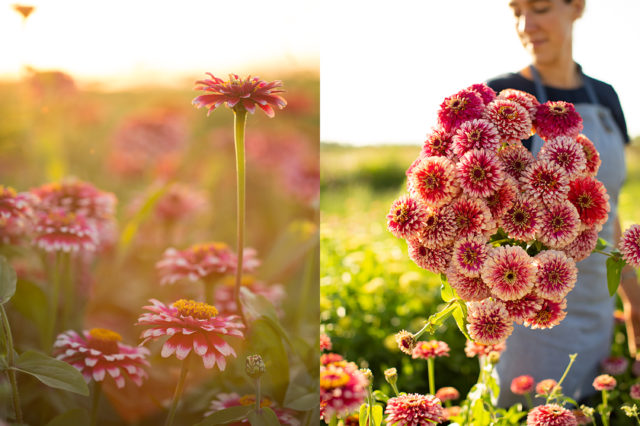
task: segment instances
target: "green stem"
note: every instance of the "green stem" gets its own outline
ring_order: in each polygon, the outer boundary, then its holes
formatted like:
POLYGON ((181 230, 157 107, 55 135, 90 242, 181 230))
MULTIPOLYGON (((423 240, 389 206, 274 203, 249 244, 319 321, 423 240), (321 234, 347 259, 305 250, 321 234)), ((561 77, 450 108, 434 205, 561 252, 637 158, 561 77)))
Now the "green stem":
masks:
POLYGON ((493 241, 491 241, 490 244, 500 244, 504 242, 510 242, 513 240, 509 238, 506 239, 504 239, 493 241))
POLYGON ((72 278, 72 262, 69 254, 65 252, 62 256, 61 273, 63 278, 62 281, 62 285, 64 297, 64 304, 62 308, 63 314, 63 325, 64 329, 73 328, 72 324, 70 322, 70 318, 72 309, 75 309, 75 290, 74 282, 72 278))
POLYGON ((203 281, 205 301, 206 304, 212 305, 214 304, 213 291, 214 285, 215 283, 211 280, 205 279, 203 281))
POLYGON ((527 404, 527 408, 531 409, 532 407, 533 409, 533 402, 530 393, 526 393, 525 396, 525 397, 527 404))
POLYGON ((234 134, 236 158, 237 182, 237 267, 234 294, 234 298, 239 313, 245 323, 244 313, 240 301, 240 290, 242 282, 244 241, 245 215, 246 206, 245 195, 245 141, 244 135, 246 123, 246 110, 243 108, 234 109, 234 134))
POLYGON ((191 357, 189 354, 183 362, 180 374, 180 377, 175 390, 172 402, 170 409, 169 414, 165 423, 165 426, 172 426, 176 412, 177 407, 184 388, 185 381, 188 370, 188 365, 191 357))
POLYGON ((594 249, 593 251, 592 249, 592 253, 599 253, 609 257, 613 257, 613 255, 604 251, 598 249, 594 249))
POLYGON ((46 350, 49 350, 53 344, 56 330, 56 325, 59 303, 61 279, 61 267, 63 256, 62 252, 57 251, 55 257, 55 262, 52 280, 51 305, 49 315, 49 320, 47 338, 47 346, 46 350))
POLYGON ((255 409, 257 413, 261 413, 261 382, 260 377, 258 377, 254 380, 256 380, 256 396, 255 409))
POLYGON ((4 305, 0 304, 0 312, 2 319, 2 323, 6 339, 7 351, 7 360, 9 368, 7 372, 12 390, 13 405, 17 423, 23 423, 22 411, 21 410, 16 376, 16 372, 12 368, 15 362, 14 357, 14 348, 12 335, 7 315, 5 310, 4 305))
POLYGON ((394 392, 396 397, 399 396, 399 392, 396 384, 394 383, 392 384, 391 385, 391 386, 394 392))
POLYGON ((368 423, 366 423, 370 426, 374 424, 373 419, 373 413, 374 399, 372 393, 372 386, 368 386, 367 389, 368 412, 368 423))
POLYGON ((90 417, 90 426, 97 426, 97 418, 100 399, 101 393, 101 387, 99 382, 94 382, 91 410, 90 417))
POLYGON ((607 390, 602 390, 602 396, 603 404, 601 414, 603 426, 609 426, 609 420, 608 399, 607 390))
POLYGON ((435 373, 434 358, 430 357, 427 359, 428 367, 428 373, 429 387, 430 393, 431 395, 435 395, 435 379, 434 377, 435 373))
POLYGON ((559 390, 562 383, 566 377, 568 373, 578 354, 576 353, 574 354, 569 355, 570 359, 570 361, 563 374, 559 381, 558 380, 557 384, 547 398, 546 403, 547 405, 553 399, 551 398, 555 398, 555 395, 558 391, 559 390))

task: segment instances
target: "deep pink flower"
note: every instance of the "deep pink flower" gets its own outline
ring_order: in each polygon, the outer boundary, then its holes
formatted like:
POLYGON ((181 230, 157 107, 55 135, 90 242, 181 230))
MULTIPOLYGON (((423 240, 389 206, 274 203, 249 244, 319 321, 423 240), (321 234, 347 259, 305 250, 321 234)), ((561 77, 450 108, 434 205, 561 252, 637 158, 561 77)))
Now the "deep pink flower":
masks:
POLYGON ((478 150, 474 149, 466 152, 460 159, 456 167, 461 189, 467 194, 472 197, 477 197, 481 198, 489 196, 496 192, 503 182, 503 173, 502 168, 495 154, 490 151, 483 149, 478 150))
POLYGON ((503 215, 501 219, 500 225, 507 233, 509 237, 524 241, 529 241, 534 239, 538 226, 540 213, 538 205, 535 200, 531 200, 524 194, 519 194, 514 201, 512 205, 503 215))
POLYGON ((577 426, 577 420, 571 411, 562 407, 562 406, 555 404, 548 404, 535 407, 527 414, 527 426, 577 426))
MULTIPOLYGON (((256 396, 253 394, 248 394, 241 396, 237 393, 218 393, 209 405, 209 410, 203 415, 208 416, 220 411, 231 407, 244 406, 250 406, 254 407, 256 403, 256 396)), ((268 407, 272 409, 276 415, 280 424, 288 426, 296 426, 300 425, 300 421, 295 416, 295 412, 289 409, 279 407, 275 402, 266 397, 262 397, 260 403, 260 407, 268 407)), ((232 426, 246 424, 250 423, 247 417, 238 422, 231 423, 232 426)))
POLYGON ((78 215, 59 209, 54 209, 49 214, 39 213, 34 228, 34 245, 48 252, 56 252, 60 251, 68 253, 89 252, 95 251, 98 243, 98 234, 94 225, 88 222, 82 215, 78 215))
POLYGON ((552 379, 544 379, 537 384, 535 390, 536 388, 536 394, 545 395, 545 396, 551 394, 554 390, 558 384, 556 380, 552 379))
POLYGON ((478 277, 488 253, 490 246, 486 243, 486 239, 482 237, 474 237, 470 236, 459 240, 454 244, 453 251, 452 264, 460 273, 469 277, 478 277))
POLYGON ((518 246, 504 246, 500 247, 496 247, 489 251, 488 257, 484 264, 481 274, 482 278, 494 295, 503 300, 515 300, 523 297, 530 292, 533 287, 537 268, 536 264, 534 263, 524 249, 518 246))
POLYGON ((609 197, 603 184, 595 178, 588 176, 580 177, 570 182, 568 196, 569 201, 577 208, 581 220, 585 226, 602 225, 607 221, 610 208, 609 201, 609 197))
POLYGON ((437 247, 450 246, 456 236, 457 230, 455 226, 455 218, 453 210, 449 206, 444 206, 439 208, 431 208, 429 207, 425 209, 425 216, 422 227, 418 235, 420 242, 426 246, 432 248, 437 247))
POLYGON ((526 192, 535 199, 545 204, 557 203, 566 200, 569 189, 569 181, 564 171, 558 166, 547 161, 535 161, 525 170, 520 179, 521 185, 521 189, 526 192))
POLYGON ((473 90, 469 90, 465 89, 451 96, 444 99, 438 112, 438 124, 445 130, 450 132, 455 130, 462 123, 468 120, 481 118, 482 116, 484 105, 481 95, 477 92, 473 90))
POLYGON ((392 203, 390 210, 387 216, 387 226, 390 232, 396 237, 406 239, 415 238, 420 230, 424 225, 426 217, 425 207, 422 202, 407 195, 403 195, 392 203))
POLYGON ((525 325, 533 329, 541 328, 539 329, 552 328, 560 323, 566 316, 566 298, 559 302, 554 302, 549 300, 543 299, 542 306, 540 310, 533 316, 525 320, 525 325))
POLYGON ((634 224, 625 230, 618 245, 619 248, 624 260, 635 268, 640 268, 640 225, 634 224))
POLYGON ((497 98, 488 105, 484 111, 483 117, 491 122, 497 128, 500 135, 503 140, 518 139, 525 139, 529 137, 531 133, 532 127, 531 119, 526 109, 517 103, 509 100, 497 98))
POLYGON ((523 297, 519 299, 506 301, 502 300, 503 303, 512 320, 519 324, 523 324, 523 322, 535 315, 542 307, 543 300, 538 296, 534 290, 523 297))
POLYGON ((512 206, 515 201, 518 188, 517 183, 511 176, 507 175, 504 178, 502 186, 500 186, 496 192, 485 199, 486 204, 490 211, 493 218, 497 220, 507 212, 512 206))
POLYGON ((432 132, 428 134, 421 151, 421 155, 424 157, 435 156, 439 156, 451 158, 453 151, 453 139, 451 134, 440 128, 435 128, 432 132))
POLYGON ((506 340, 513 330, 513 325, 508 313, 502 302, 496 301, 489 299, 483 300, 485 301, 468 303, 468 319, 467 329, 471 338, 475 340, 475 342, 487 345, 492 345, 497 344, 506 340))
POLYGON ((600 364, 604 372, 604 373, 615 376, 616 375, 620 375, 625 373, 629 365, 629 361, 623 356, 610 356, 602 360, 600 364))
POLYGON ((552 248, 559 249, 563 248, 574 240, 580 231, 581 227, 580 217, 576 208, 570 203, 566 201, 561 203, 550 204, 543 208, 539 220, 537 239, 547 246, 552 248))
POLYGON ((390 398, 387 402, 385 410, 386 417, 385 422, 390 425, 419 426, 428 426, 444 421, 444 411, 438 398, 432 395, 408 394, 390 398))
POLYGON ((596 247, 598 239, 598 233, 601 226, 592 226, 581 231, 572 242, 563 248, 563 251, 576 262, 578 262, 588 257, 596 247))
POLYGON ((542 139, 547 140, 559 136, 577 137, 583 128, 582 119, 575 109, 574 105, 570 103, 562 101, 548 101, 543 104, 540 104, 537 109, 534 124, 537 133, 542 139))
POLYGON ((601 164, 601 160, 599 154, 592 141, 587 138, 584 134, 579 134, 576 139, 576 142, 582 146, 583 151, 585 155, 586 161, 585 173, 591 176, 595 177, 598 171, 601 164))
POLYGON ((226 368, 226 356, 236 356, 235 352, 231 345, 222 338, 222 336, 234 336, 243 338, 243 334, 240 329, 244 327, 237 316, 218 316, 218 311, 214 306, 191 300, 181 299, 168 306, 154 299, 150 299, 152 306, 146 306, 142 308, 151 311, 141 314, 136 325, 149 326, 141 335, 142 341, 141 345, 164 336, 170 336, 163 345, 161 354, 163 358, 170 357, 174 353, 179 360, 183 360, 193 351, 202 358, 205 368, 213 368, 216 363, 221 372, 226 368))
POLYGON ((476 91, 480 95, 485 105, 489 104, 496 96, 496 92, 490 87, 485 83, 475 83, 466 89, 476 91))
POLYGON ((517 103, 526 109, 532 119, 535 115, 539 103, 535 96, 529 93, 523 91, 512 89, 503 89, 497 96, 498 99, 503 99, 512 101, 517 103))
POLYGON ((573 288, 577 279, 578 272, 573 259, 569 258, 562 252, 554 250, 544 250, 534 257, 538 264, 536 278, 536 291, 538 295, 545 299, 557 302, 560 302, 573 288))
POLYGON ((431 248, 426 246, 418 240, 410 240, 408 243, 408 253, 410 258, 420 267, 435 273, 443 273, 448 268, 452 255, 452 246, 438 247, 431 248))
POLYGON ((449 159, 442 157, 426 157, 421 160, 412 170, 408 178, 409 192, 413 195, 421 200, 429 206, 438 207, 447 203, 459 193, 459 184, 456 177, 456 168, 454 163, 449 159))
POLYGON ((99 328, 94 328, 80 335, 72 330, 67 331, 58 335, 54 344, 53 354, 60 360, 67 362, 76 368, 81 372, 88 384, 92 379, 100 383, 108 376, 114 380, 118 388, 123 388, 125 384, 125 377, 130 378, 137 386, 141 386, 143 379, 147 378, 147 374, 143 367, 149 365, 145 358, 150 352, 144 347, 133 347, 120 343, 122 339, 119 334, 110 330, 99 328))
POLYGON ((482 234, 493 228, 495 224, 492 219, 490 211, 483 200, 469 197, 464 195, 454 200, 449 206, 454 214, 454 221, 458 238, 463 238, 470 235, 482 234))
POLYGON ((615 378, 607 374, 603 374, 598 376, 594 379, 593 386, 597 391, 608 391, 612 390, 616 387, 617 383, 615 378))
POLYGON ((511 381, 510 390, 515 394, 520 395, 524 395, 532 391, 534 387, 534 380, 532 376, 526 375, 523 375, 516 377, 511 381))
POLYGON ((503 166, 504 171, 518 181, 524 172, 535 160, 531 152, 520 143, 516 144, 510 145, 504 147, 498 152, 498 156, 503 166))
POLYGON ((332 346, 332 343, 330 337, 325 333, 320 333, 320 350, 322 351, 327 350, 331 350, 332 346))
POLYGON ((502 353, 506 349, 506 345, 504 341, 493 345, 487 345, 467 340, 465 344, 465 353, 467 357, 471 358, 476 356, 480 357, 485 356, 492 352, 502 353))
POLYGON ((425 359, 441 357, 445 356, 449 356, 450 349, 447 343, 442 341, 434 340, 428 341, 418 341, 415 346, 412 352, 412 359, 425 359))
POLYGON ((452 387, 445 387, 438 389, 435 395, 439 400, 443 402, 448 401, 455 400, 460 398, 460 394, 458 390, 456 388, 452 387))
POLYGON ((460 272, 452 264, 446 271, 447 278, 450 285, 455 290, 459 297, 466 301, 480 301, 491 296, 491 290, 480 277, 474 277, 472 278, 465 275, 460 272))
POLYGON ((460 158, 467 152, 474 149, 485 149, 489 151, 496 152, 500 144, 500 137, 497 130, 493 124, 486 120, 482 119, 474 119, 462 123, 453 136, 453 151, 460 158))
POLYGON ((366 395, 366 389, 369 383, 364 375, 353 362, 343 361, 320 367, 320 400, 323 407, 323 416, 326 423, 329 423, 331 419, 334 415, 338 417, 343 418, 352 412, 357 411, 365 399, 366 395))
POLYGON ((281 109, 287 105, 286 100, 279 95, 284 90, 276 89, 282 86, 282 82, 277 80, 270 82, 263 81, 256 77, 249 76, 244 80, 235 74, 229 74, 229 81, 225 81, 207 72, 211 79, 200 80, 196 82, 195 90, 200 90, 207 93, 194 98, 193 103, 199 108, 205 106, 208 110, 208 114, 223 104, 232 109, 243 109, 253 114, 257 105, 271 118, 275 115, 273 107, 281 109))
POLYGON ((547 161, 557 165, 564 170, 569 180, 577 177, 585 171, 586 165, 586 158, 582 146, 572 138, 564 136, 558 136, 545 142, 538 156, 538 160, 547 161))
POLYGON ((333 363, 339 362, 344 360, 344 359, 341 355, 334 353, 323 353, 320 357, 320 364, 323 365, 327 365, 333 363))
POLYGON ((635 383, 637 384, 633 384, 630 388, 630 397, 637 400, 640 400, 640 383, 635 383))

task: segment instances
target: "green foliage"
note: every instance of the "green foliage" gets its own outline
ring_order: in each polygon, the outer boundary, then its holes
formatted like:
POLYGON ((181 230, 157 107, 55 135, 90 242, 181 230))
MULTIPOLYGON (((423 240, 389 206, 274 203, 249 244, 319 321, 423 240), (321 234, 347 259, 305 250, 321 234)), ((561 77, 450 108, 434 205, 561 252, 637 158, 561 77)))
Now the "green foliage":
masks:
POLYGON ((610 296, 615 295, 618 287, 620 283, 621 272, 626 263, 619 253, 615 255, 606 259, 607 275, 607 284, 610 296))
POLYGON ((201 422, 196 424, 196 426, 211 426, 241 421, 247 417, 249 413, 254 409, 254 406, 234 406, 216 412, 208 416, 201 422))
POLYGON ((71 425, 76 426, 85 426, 89 425, 89 417, 88 413, 84 410, 80 409, 73 409, 59 415, 49 422, 46 426, 67 426, 71 425))
POLYGON ((26 351, 19 356, 12 368, 16 371, 28 374, 33 376, 46 385, 50 387, 65 390, 85 396, 89 396, 89 389, 81 373, 74 367, 67 363, 48 356, 39 352, 31 351, 26 351))
POLYGON ((267 407, 263 407, 259 410, 254 410, 249 412, 248 416, 251 426, 276 426, 281 425, 275 413, 271 408, 267 407))
POLYGON ((13 269, 4 256, 0 256, 0 304, 4 304, 10 300, 13 296, 16 290, 16 285, 17 279, 15 270, 13 269))

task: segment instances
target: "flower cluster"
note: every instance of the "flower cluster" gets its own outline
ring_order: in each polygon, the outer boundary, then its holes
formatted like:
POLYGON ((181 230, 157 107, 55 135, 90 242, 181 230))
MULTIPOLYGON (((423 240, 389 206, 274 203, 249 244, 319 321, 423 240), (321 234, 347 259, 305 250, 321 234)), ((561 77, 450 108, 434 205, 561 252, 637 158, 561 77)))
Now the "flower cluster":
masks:
MULTIPOLYGON (((582 134, 582 120, 570 103, 549 101, 541 105, 532 95, 511 89, 496 93, 485 85, 477 84, 446 98, 438 111, 438 125, 427 138, 420 155, 407 171, 407 193, 394 202, 387 217, 389 230, 397 237, 407 240, 409 256, 419 266, 435 273, 444 274, 458 297, 468 304, 468 333, 478 344, 493 345, 505 341, 512 331, 514 322, 533 328, 550 328, 560 323, 566 314, 566 296, 574 287, 577 277, 576 263, 587 257, 596 246, 598 233, 608 218, 609 198, 603 184, 595 178, 600 162, 593 144, 582 134), (535 133, 545 141, 536 158, 523 146, 522 141, 535 133)), ((640 241, 635 230, 622 243, 621 250, 627 259, 640 262, 640 241)))
POLYGON ((358 409, 366 397, 366 389, 369 383, 363 372, 359 370, 356 364, 352 362, 342 361, 337 361, 320 366, 320 397, 321 415, 328 424, 333 416, 345 417, 352 412, 358 409))

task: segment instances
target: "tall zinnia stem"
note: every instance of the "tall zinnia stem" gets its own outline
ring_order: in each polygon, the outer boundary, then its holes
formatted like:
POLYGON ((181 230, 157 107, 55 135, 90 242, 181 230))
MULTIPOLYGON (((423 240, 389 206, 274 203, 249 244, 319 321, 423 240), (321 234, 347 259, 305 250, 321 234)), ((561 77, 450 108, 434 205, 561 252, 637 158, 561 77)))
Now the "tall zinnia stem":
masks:
POLYGON ((435 373, 434 368, 435 370, 435 365, 434 358, 430 356, 427 360, 428 366, 428 372, 429 388, 430 394, 435 395, 435 380, 434 375, 435 373))
POLYGON ((55 261, 52 280, 51 307, 50 305, 49 320, 47 338, 47 347, 50 347, 53 343, 55 334, 59 303, 61 282, 63 273, 63 266, 65 262, 65 258, 69 255, 56 250, 55 261))
POLYGON ((242 282, 243 260, 244 237, 245 219, 245 210, 246 206, 245 197, 245 140, 244 136, 246 123, 246 117, 247 111, 242 107, 234 108, 234 135, 236 158, 237 184, 237 267, 234 294, 234 298, 238 311, 244 322, 244 315, 242 307, 240 303, 240 289, 242 282))
POLYGON ((99 404, 101 393, 101 386, 99 382, 94 381, 94 386, 93 390, 91 410, 90 417, 90 426, 97 426, 97 417, 99 404))
POLYGON ((182 394, 188 371, 188 367, 191 356, 190 353, 184 361, 183 361, 179 380, 176 387, 173 398, 168 417, 166 421, 165 426, 172 426, 175 416, 178 404, 182 394))
MULTIPOLYGON (((0 310, 2 326, 4 332, 7 349, 7 362, 10 368, 14 365, 14 351, 12 335, 7 315, 3 305, 0 303, 0 310)), ((9 368, 7 372, 12 391, 13 405, 17 423, 22 424, 23 420, 17 384, 16 373, 13 369, 9 368)))

